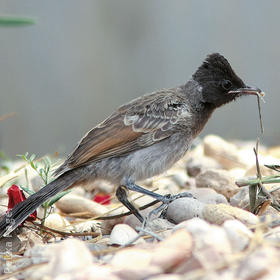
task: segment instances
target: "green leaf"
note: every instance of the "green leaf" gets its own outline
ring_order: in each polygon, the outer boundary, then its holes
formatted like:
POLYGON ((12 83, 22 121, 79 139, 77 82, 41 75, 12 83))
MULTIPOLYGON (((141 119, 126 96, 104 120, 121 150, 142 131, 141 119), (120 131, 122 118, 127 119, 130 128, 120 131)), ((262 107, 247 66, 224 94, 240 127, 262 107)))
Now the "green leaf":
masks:
POLYGON ((34 194, 35 192, 32 190, 28 188, 21 186, 20 187, 20 188, 30 195, 34 194))
POLYGON ((66 190, 68 191, 64 191, 60 193, 55 196, 48 202, 48 206, 50 207, 51 206, 64 196, 72 191, 70 190, 66 190))
POLYGON ((29 161, 32 161, 30 162, 35 161, 33 160, 37 157, 36 156, 35 154, 32 154, 29 159, 29 161))
POLYGON ((0 26, 4 26, 8 27, 11 26, 20 26, 31 25, 35 24, 35 20, 31 18, 24 17, 8 16, 0 16, 0 26))

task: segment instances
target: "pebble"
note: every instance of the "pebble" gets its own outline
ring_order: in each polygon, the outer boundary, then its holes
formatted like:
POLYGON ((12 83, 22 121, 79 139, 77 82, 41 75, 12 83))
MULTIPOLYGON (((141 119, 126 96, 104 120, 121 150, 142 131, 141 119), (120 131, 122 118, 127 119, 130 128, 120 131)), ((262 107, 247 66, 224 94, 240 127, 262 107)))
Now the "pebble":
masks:
POLYGON ((59 208, 62 212, 67 213, 82 213, 86 212, 89 213, 94 216, 98 216, 103 215, 108 212, 108 209, 104 206, 89 199, 82 197, 81 196, 69 193, 61 198, 56 204, 57 208, 59 208))
POLYGON ((239 189, 235 183, 235 178, 231 176, 230 172, 225 170, 214 169, 208 170, 207 170, 196 177, 196 185, 198 188, 205 187, 214 189, 217 193, 219 193, 223 195, 228 199, 238 192, 240 190, 239 189))
POLYGON ((223 227, 225 229, 226 233, 231 245, 233 253, 234 252, 238 252, 244 250, 248 245, 253 235, 252 231, 249 230, 244 224, 237 220, 228 220, 224 222, 223 227))
POLYGON ((202 214, 205 220, 206 220, 211 223, 213 223, 219 225, 223 224, 226 220, 229 220, 236 219, 240 221, 246 225, 254 225, 258 223, 259 222, 259 218, 255 215, 249 212, 239 208, 224 204, 208 204, 203 208, 203 212, 202 214))
POLYGON ((147 279, 152 276, 162 274, 162 270, 159 266, 151 265, 152 255, 151 250, 136 248, 128 248, 120 251, 116 253, 112 260, 110 264, 112 265, 112 270, 114 274, 122 279, 133 280, 147 279))
POLYGON ((175 173, 174 171, 170 177, 173 182, 179 187, 182 188, 186 188, 187 184, 189 180, 189 179, 188 175, 183 171, 185 170, 181 170, 177 169, 175 173))
POLYGON ((210 230, 211 225, 207 222, 204 220, 200 218, 192 218, 192 219, 184 221, 180 223, 174 227, 173 231, 175 231, 179 229, 185 229, 193 235, 195 236, 197 235, 204 234, 208 231, 210 230))
POLYGON ((49 215, 48 215, 46 219, 44 224, 45 226, 56 230, 69 232, 69 231, 73 230, 73 228, 69 222, 64 218, 58 214, 57 213, 53 213, 49 215))
POLYGON ((192 255, 190 259, 181 266, 177 272, 182 273, 186 273, 194 269, 199 269, 209 267, 214 267, 218 263, 223 262, 232 252, 230 243, 226 233, 224 229, 220 227, 215 225, 211 225, 203 220, 196 218, 192 219, 184 222, 174 228, 175 231, 178 228, 184 227, 191 235, 193 239, 194 245, 192 251, 192 255))
POLYGON ((215 160, 210 157, 205 156, 202 156, 198 157, 191 157, 187 160, 186 165, 187 174, 190 176, 195 177, 202 172, 203 172, 209 169, 220 169, 221 167, 221 165, 215 160))
POLYGON ((249 211, 250 207, 249 202, 249 188, 247 187, 242 187, 244 188, 240 188, 238 192, 230 198, 230 205, 249 211))
MULTIPOLYGON (((125 224, 118 224, 116 225, 115 225, 110 235, 110 241, 109 243, 113 245, 118 245, 122 246, 125 245, 130 242, 138 236, 138 234, 134 229, 129 226, 125 224)), ((144 239, 143 238, 139 238, 138 240, 133 243, 143 243, 144 241, 144 239)))
POLYGON ((229 170, 230 169, 238 167, 246 167, 246 163, 245 165, 240 159, 238 155, 238 151, 237 147, 233 144, 226 141, 220 137, 215 135, 209 135, 204 138, 203 144, 204 150, 204 154, 216 160, 220 163, 222 167, 229 170))
POLYGON ((170 221, 176 224, 177 224, 183 221, 190 219, 194 217, 203 217, 202 211, 205 206, 205 204, 201 202, 196 199, 190 198, 181 198, 175 200, 169 204, 166 214, 166 218, 170 221))
MULTIPOLYGON (((239 279, 249 280, 254 279, 262 279, 267 276, 275 270, 279 268, 279 260, 280 256, 279 251, 275 248, 268 246, 264 246, 266 247, 261 247, 253 251, 248 257, 244 258, 237 271, 236 276, 239 279)), ((279 274, 278 277, 279 280, 279 274)))
POLYGON ((214 189, 206 188, 194 188, 187 191, 192 194, 197 200, 206 204, 214 204, 223 203, 227 204, 228 202, 226 198, 222 194, 218 194, 214 189))
POLYGON ((179 229, 170 236, 163 240, 162 242, 158 243, 156 247, 152 250, 151 263, 153 265, 159 266, 163 271, 169 271, 177 267, 186 261, 190 258, 193 245, 193 241, 192 237, 189 232, 184 229, 179 229))
POLYGON ((85 244, 81 241, 73 238, 69 238, 56 245, 54 248, 54 251, 51 257, 49 265, 50 267, 50 275, 54 276, 64 273, 71 273, 81 271, 92 265, 93 261, 93 257, 91 253, 87 248, 85 244))

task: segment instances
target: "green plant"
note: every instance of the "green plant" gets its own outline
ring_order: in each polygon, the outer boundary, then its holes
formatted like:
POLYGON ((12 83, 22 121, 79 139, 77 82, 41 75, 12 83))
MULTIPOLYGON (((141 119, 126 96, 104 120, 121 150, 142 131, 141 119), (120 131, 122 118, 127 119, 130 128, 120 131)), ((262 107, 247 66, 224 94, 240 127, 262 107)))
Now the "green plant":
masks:
MULTIPOLYGON (((47 156, 43 158, 40 160, 35 160, 37 155, 33 154, 30 157, 28 152, 23 155, 17 155, 20 157, 32 167, 40 177, 43 181, 46 186, 50 181, 51 177, 50 171, 51 169, 51 160, 47 156)), ((49 212, 49 210, 53 204, 57 202, 62 197, 70 192, 70 190, 66 191, 64 191, 59 193, 49 200, 43 203, 42 206, 44 210, 44 214, 43 216, 42 223, 40 224, 44 225, 44 222, 49 212)), ((24 191, 30 195, 31 195, 35 192, 28 187, 24 187, 22 185, 21 187, 24 191)), ((27 170, 25 173, 27 184, 27 186, 29 185, 28 182, 27 170)))

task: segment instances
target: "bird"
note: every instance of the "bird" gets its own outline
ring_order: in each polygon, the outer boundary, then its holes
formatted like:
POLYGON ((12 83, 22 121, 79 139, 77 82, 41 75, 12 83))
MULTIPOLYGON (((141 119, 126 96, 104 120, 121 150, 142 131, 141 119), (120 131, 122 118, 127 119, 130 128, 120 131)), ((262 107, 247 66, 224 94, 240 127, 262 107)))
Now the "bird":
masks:
MULTIPOLYGON (((201 131, 215 110, 239 97, 247 95, 263 95, 263 91, 256 87, 246 85, 240 77, 235 73, 227 59, 219 53, 212 53, 207 56, 202 63, 187 82, 180 86, 168 89, 164 89, 143 95, 121 106, 102 122, 87 132, 61 166, 55 172, 55 179, 20 203, 2 217, 0 221, 0 237, 6 236, 16 228, 33 212, 44 202, 64 189, 80 184, 89 183, 101 178, 117 185, 117 197, 128 209, 135 210, 127 200, 126 195, 127 190, 139 192, 153 197, 157 200, 166 203, 172 200, 172 196, 158 194, 139 186, 136 182, 159 174, 170 168, 177 161, 184 156, 193 141, 201 131)), ((142 216, 134 212, 139 220, 143 220, 142 216)))

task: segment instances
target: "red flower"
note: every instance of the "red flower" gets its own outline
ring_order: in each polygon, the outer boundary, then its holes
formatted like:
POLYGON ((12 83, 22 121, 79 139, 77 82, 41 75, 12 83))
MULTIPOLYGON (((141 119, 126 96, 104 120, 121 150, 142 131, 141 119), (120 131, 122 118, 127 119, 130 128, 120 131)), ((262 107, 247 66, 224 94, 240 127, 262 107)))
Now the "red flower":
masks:
POLYGON ((111 197, 110 194, 98 194, 96 195, 95 195, 93 199, 94 201, 103 205, 107 205, 110 204, 111 197))
MULTIPOLYGON (((8 212, 15 207, 14 206, 25 200, 26 198, 23 192, 18 186, 14 185, 13 185, 8 189, 7 193, 9 198, 8 204, 8 208, 7 212, 8 212)), ((36 220, 37 216, 37 214, 36 210, 31 214, 30 214, 28 218, 25 220, 32 221, 36 220)))

